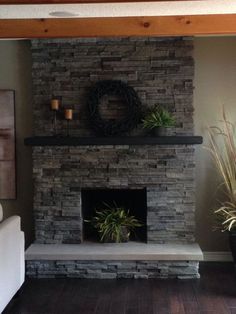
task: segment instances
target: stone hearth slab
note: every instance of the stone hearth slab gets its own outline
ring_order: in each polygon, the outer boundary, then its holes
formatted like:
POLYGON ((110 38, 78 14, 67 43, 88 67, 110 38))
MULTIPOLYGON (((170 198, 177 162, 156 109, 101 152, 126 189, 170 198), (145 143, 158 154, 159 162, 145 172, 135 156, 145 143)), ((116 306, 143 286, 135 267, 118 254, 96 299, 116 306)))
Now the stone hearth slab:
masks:
POLYGON ((111 243, 107 244, 95 243, 71 244, 33 244, 26 250, 25 257, 27 261, 40 260, 79 260, 83 261, 87 260, 104 260, 137 261, 141 260, 164 261, 199 261, 203 260, 203 254, 198 244, 197 243, 189 244, 149 244, 133 242, 118 244, 111 243))

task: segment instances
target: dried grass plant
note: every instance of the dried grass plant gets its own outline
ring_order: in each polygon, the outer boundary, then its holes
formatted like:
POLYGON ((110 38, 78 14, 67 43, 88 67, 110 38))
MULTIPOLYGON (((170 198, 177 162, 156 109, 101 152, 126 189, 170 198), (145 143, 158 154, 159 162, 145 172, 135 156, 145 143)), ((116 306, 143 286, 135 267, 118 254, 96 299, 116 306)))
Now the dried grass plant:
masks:
POLYGON ((220 203, 220 207, 214 211, 217 216, 218 222, 222 231, 232 231, 236 230, 236 146, 235 129, 235 125, 229 121, 226 115, 225 109, 223 107, 223 119, 220 127, 216 126, 209 127, 208 129, 210 144, 207 148, 210 152, 215 162, 218 171, 222 179, 222 181, 219 187, 223 189, 225 193, 225 198, 226 200, 220 203))

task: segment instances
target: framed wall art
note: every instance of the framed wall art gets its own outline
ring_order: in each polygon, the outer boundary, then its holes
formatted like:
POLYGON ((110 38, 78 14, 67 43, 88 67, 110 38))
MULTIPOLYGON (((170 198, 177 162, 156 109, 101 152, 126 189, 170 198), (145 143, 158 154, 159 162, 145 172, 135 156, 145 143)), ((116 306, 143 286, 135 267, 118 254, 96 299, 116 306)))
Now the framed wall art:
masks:
POLYGON ((0 199, 16 199, 16 181, 15 142, 15 106, 14 99, 15 99, 13 90, 0 90, 0 199))

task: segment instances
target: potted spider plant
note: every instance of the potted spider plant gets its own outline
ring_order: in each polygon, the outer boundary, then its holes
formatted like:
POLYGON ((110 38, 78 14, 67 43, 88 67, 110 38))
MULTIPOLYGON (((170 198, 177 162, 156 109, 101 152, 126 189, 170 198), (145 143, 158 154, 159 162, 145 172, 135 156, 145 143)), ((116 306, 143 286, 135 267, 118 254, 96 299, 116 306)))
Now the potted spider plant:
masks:
POLYGON ((210 146, 206 148, 210 151, 210 152, 215 162, 218 171, 221 177, 222 181, 220 187, 224 189, 225 195, 225 199, 220 205, 214 212, 216 216, 218 224, 222 232, 229 232, 229 242, 235 264, 236 262, 236 146, 235 129, 235 125, 228 121, 224 108, 223 109, 223 116, 222 125, 219 127, 213 126, 208 128, 210 141, 210 146))
POLYGON ((229 233, 229 243, 233 258, 235 264, 236 262, 236 204, 229 201, 230 202, 224 202, 220 208, 214 211, 218 217, 219 222, 220 220, 221 226, 221 230, 224 231, 228 231, 229 233))
POLYGON ((150 130, 157 136, 164 136, 173 135, 173 128, 175 125, 175 120, 172 114, 167 110, 160 106, 157 105, 155 106, 149 110, 147 114, 142 121, 143 123, 143 128, 150 130))
POLYGON ((121 206, 117 206, 117 205, 114 201, 112 205, 104 203, 104 208, 101 208, 95 211, 95 216, 91 220, 87 221, 95 228, 98 233, 100 241, 103 242, 116 242, 114 243, 128 242, 130 237, 131 232, 134 232, 135 228, 143 226, 134 216, 130 215, 128 210, 121 206))

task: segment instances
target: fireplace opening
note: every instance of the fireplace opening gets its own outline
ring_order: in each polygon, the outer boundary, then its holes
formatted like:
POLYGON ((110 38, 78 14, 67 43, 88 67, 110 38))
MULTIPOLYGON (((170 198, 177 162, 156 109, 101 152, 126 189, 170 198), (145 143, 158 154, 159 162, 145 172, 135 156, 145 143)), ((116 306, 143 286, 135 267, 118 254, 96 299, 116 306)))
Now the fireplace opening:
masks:
POLYGON ((135 231, 131 233, 130 238, 131 241, 147 242, 147 229, 146 225, 147 213, 147 203, 146 189, 82 189, 82 204, 83 226, 83 241, 88 241, 99 242, 98 232, 92 226, 92 224, 88 222, 96 215, 96 211, 104 208, 104 203, 112 206, 115 204, 119 207, 123 207, 127 212, 129 209, 129 214, 135 217, 142 225, 141 227, 135 228, 135 231))

